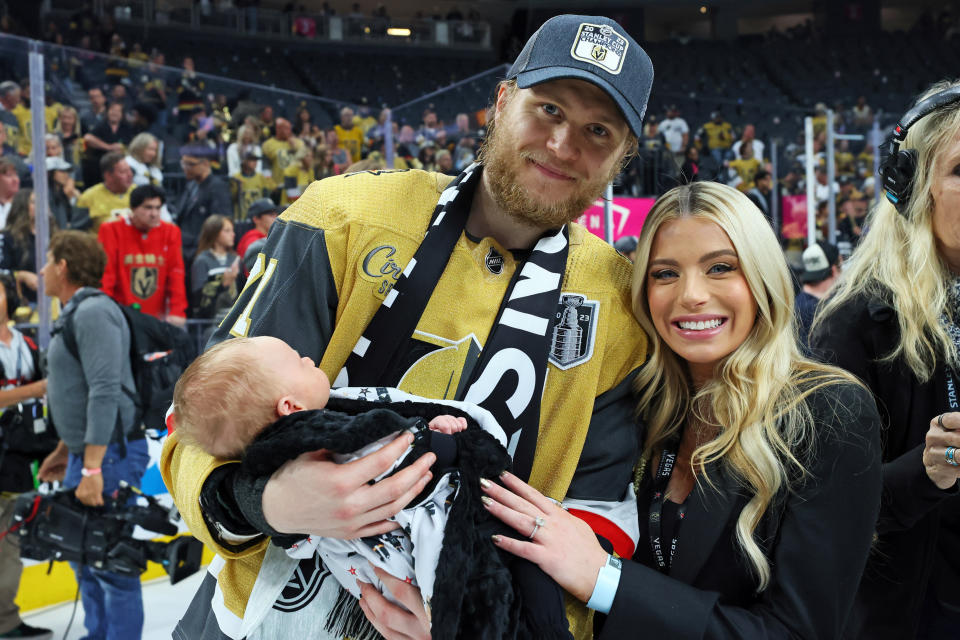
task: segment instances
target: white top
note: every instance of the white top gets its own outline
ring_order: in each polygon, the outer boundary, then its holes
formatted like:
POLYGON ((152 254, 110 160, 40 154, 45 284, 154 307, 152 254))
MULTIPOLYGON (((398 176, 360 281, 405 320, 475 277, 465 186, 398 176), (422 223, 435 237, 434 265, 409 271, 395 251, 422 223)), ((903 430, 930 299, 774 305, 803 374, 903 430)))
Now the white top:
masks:
POLYGON ((143 163, 128 154, 125 158, 133 173, 133 184, 140 186, 151 184, 162 187, 163 177, 162 171, 157 167, 143 163))
MULTIPOLYGON (((241 164, 242 160, 240 153, 238 142, 233 142, 228 146, 226 154, 228 170, 227 175, 232 176, 241 172, 241 164)), ((256 168, 256 172, 269 177, 271 173, 269 166, 265 174, 263 168, 262 151, 260 146, 255 144, 248 147, 258 158, 256 168)))
MULTIPOLYGON (((764 143, 756 139, 753 139, 752 144, 755 158, 762 162, 764 158, 764 151, 765 147, 764 143)), ((740 151, 743 141, 739 140, 731 147, 736 159, 742 159, 740 151)))
POLYGON ((0 381, 0 388, 6 390, 26 383, 34 378, 34 364, 30 350, 22 334, 11 326, 12 338, 9 345, 0 342, 0 360, 5 378, 0 381))
POLYGON ((659 126, 659 130, 663 135, 670 150, 676 153, 684 151, 683 144, 683 136, 689 133, 689 127, 685 120, 680 117, 664 119, 659 126))

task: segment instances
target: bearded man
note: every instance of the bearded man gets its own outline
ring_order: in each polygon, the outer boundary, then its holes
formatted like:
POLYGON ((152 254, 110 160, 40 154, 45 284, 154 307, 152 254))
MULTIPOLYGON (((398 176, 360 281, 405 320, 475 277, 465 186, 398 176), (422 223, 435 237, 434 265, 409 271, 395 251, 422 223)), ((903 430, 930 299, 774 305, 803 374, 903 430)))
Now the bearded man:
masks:
MULTIPOLYGON (((630 392, 633 374, 646 358, 646 339, 631 315, 629 262, 573 221, 593 202, 636 149, 654 73, 647 54, 609 18, 566 15, 552 18, 531 38, 499 89, 480 160, 455 178, 421 171, 355 173, 316 182, 278 219, 238 301, 211 341, 218 342, 234 336, 272 335, 317 361, 336 386, 394 386, 423 397, 471 401, 492 412, 508 435, 514 472, 554 499, 622 500, 640 448, 630 392)), ((271 608, 246 607, 251 591, 259 588, 270 536, 309 534, 345 539, 382 535, 398 526, 388 520, 422 491, 431 478, 432 452, 375 485, 371 480, 390 469, 411 443, 405 434, 378 451, 349 464, 336 465, 325 450, 302 455, 266 478, 244 477, 235 462, 213 459, 172 432, 164 448, 162 475, 192 532, 220 553, 174 636, 192 639, 334 637, 315 623, 334 608, 339 588, 317 557, 301 561, 271 608)), ((391 604, 371 585, 364 586, 361 607, 375 628, 388 638, 429 637, 429 624, 415 588, 384 575, 383 584, 409 611, 391 604)), ((592 623, 584 604, 567 601, 571 630, 577 638, 591 636, 592 623)))

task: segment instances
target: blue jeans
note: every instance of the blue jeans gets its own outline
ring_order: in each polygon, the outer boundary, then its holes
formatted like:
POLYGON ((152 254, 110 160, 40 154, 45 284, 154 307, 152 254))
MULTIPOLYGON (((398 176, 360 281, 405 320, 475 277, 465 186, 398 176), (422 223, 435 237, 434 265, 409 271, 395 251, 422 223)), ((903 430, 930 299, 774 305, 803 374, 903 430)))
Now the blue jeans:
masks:
MULTIPOLYGON (((84 623, 87 633, 83 640, 140 640, 144 617, 139 576, 128 576, 72 564, 79 585, 84 612, 84 623)), ((138 486, 149 461, 149 455, 146 440, 141 439, 126 443, 127 455, 122 457, 119 443, 115 443, 108 446, 102 465, 105 495, 113 494, 122 479, 134 486, 138 486)), ((69 457, 64 483, 68 489, 77 486, 81 480, 82 457, 71 453, 69 457)))

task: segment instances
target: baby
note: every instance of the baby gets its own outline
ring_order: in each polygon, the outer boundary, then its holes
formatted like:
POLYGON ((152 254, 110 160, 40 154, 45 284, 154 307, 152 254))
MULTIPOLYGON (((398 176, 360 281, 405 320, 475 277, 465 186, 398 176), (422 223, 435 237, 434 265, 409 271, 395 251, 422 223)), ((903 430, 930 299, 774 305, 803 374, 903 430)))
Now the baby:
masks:
MULTIPOLYGON (((282 340, 267 336, 227 340, 207 350, 190 365, 177 383, 174 398, 174 415, 181 440, 193 441, 209 454, 222 459, 239 459, 256 437, 268 426, 280 418, 298 411, 324 409, 330 400, 330 382, 325 373, 308 357, 302 357, 282 340), (238 410, 239 404, 233 400, 242 400, 242 410, 238 410)), ((428 426, 433 431, 450 434, 467 429, 466 418, 438 414, 429 421, 428 426)))

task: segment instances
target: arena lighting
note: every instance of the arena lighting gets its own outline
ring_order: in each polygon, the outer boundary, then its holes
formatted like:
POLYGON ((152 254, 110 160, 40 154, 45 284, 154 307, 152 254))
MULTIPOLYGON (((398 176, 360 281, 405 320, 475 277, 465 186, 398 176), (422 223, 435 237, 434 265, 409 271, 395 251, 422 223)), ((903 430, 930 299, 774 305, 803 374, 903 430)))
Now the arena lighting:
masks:
POLYGON ((700 13, 702 14, 706 14, 708 10, 707 6, 703 5, 701 6, 700 7, 700 13))
POLYGON ((411 29, 407 28, 400 28, 392 27, 387 29, 387 35, 401 37, 409 37, 411 34, 411 29))

